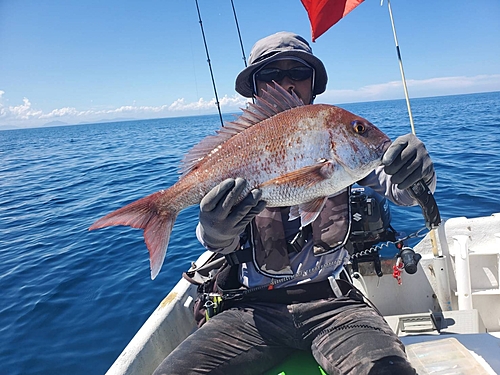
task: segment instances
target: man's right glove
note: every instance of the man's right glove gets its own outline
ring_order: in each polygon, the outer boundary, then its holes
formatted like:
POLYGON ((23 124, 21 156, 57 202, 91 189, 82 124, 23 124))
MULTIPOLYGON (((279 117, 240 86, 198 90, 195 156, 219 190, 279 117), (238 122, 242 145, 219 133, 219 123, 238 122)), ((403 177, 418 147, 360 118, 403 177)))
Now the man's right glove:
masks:
POLYGON ((200 203, 199 228, 201 237, 204 243, 211 248, 216 249, 220 249, 230 246, 240 235, 251 220, 265 208, 266 203, 260 199, 262 194, 261 190, 257 189, 252 190, 243 200, 238 203, 242 193, 246 186, 246 180, 239 178, 234 179, 228 179, 222 182, 207 193, 200 203))
POLYGON ((397 138, 386 151, 382 159, 382 164, 385 166, 384 171, 391 176, 391 181, 397 185, 399 189, 403 190, 408 188, 421 179, 428 185, 434 176, 434 169, 432 161, 422 141, 412 134, 407 134, 397 138))

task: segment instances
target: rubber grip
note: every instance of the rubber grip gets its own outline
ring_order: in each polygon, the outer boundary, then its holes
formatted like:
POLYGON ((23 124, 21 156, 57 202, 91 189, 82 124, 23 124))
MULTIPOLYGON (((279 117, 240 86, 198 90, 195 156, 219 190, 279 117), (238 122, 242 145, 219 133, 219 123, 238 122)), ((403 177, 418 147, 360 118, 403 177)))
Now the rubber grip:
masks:
POLYGON ((417 201, 422 210, 422 213, 424 217, 426 226, 429 230, 436 228, 441 222, 441 219, 438 207, 434 197, 432 193, 428 187, 423 180, 421 180, 410 186, 409 190, 411 194, 417 201))

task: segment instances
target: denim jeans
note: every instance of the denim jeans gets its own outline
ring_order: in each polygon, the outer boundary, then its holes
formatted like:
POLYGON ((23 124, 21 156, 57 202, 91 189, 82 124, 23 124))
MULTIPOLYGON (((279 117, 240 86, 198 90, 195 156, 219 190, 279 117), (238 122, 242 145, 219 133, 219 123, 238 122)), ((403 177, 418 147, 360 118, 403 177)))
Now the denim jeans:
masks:
POLYGON ((328 374, 417 374, 406 359, 404 347, 385 321, 374 309, 365 303, 355 290, 351 290, 346 296, 288 305, 273 303, 247 302, 241 301, 212 318, 183 342, 163 361, 154 374, 182 375, 195 374, 229 375, 260 374, 272 368, 298 350, 311 351, 315 359, 328 374))

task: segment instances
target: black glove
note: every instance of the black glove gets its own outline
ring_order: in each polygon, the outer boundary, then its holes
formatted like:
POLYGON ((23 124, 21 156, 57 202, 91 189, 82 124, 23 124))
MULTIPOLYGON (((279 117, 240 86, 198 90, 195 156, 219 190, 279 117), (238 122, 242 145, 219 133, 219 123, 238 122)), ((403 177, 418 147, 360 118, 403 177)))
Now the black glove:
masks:
POLYGON ((246 180, 240 178, 235 179, 227 179, 215 187, 204 197, 200 203, 199 228, 202 239, 206 245, 214 249, 218 249, 230 246, 234 240, 243 232, 250 221, 265 208, 265 202, 260 199, 262 194, 261 190, 257 189, 252 190, 242 201, 236 204, 241 197, 241 194, 246 186, 246 180))
POLYGON ((384 171, 388 174, 392 175, 391 180, 393 183, 398 184, 398 188, 403 190, 408 188, 418 181, 423 179, 426 184, 429 184, 434 174, 434 169, 432 161, 428 154, 424 144, 414 134, 407 134, 397 138, 386 151, 382 159, 382 164, 385 165, 384 171))

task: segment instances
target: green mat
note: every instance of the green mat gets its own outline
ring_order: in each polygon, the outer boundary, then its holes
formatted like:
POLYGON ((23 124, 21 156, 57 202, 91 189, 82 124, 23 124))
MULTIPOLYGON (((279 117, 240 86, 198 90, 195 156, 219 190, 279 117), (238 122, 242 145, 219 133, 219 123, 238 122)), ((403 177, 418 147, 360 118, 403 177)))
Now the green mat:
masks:
POLYGON ((299 352, 289 357, 286 361, 267 372, 263 373, 265 375, 327 375, 321 368, 317 363, 310 352, 299 352))

